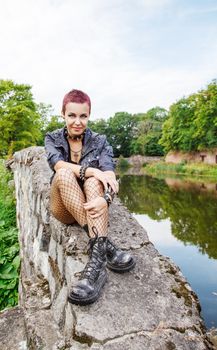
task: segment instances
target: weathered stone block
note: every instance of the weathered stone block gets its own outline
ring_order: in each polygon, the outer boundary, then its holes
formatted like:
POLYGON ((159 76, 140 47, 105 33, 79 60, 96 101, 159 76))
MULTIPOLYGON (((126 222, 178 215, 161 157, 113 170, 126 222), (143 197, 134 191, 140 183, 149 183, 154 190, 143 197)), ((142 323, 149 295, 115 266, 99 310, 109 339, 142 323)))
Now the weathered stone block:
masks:
POLYGON ((13 166, 17 201, 17 219, 20 232, 19 238, 21 249, 22 264, 20 280, 20 299, 23 309, 23 316, 29 350, 43 349, 48 350, 62 349, 69 350, 79 350, 83 349, 102 350, 165 350, 179 349, 188 350, 196 350, 214 349, 207 336, 205 327, 200 315, 200 307, 197 297, 188 284, 178 267, 173 264, 171 260, 160 255, 149 240, 146 232, 136 221, 128 211, 117 199, 110 208, 110 218, 109 235, 113 241, 127 250, 131 250, 137 261, 135 269, 129 273, 119 275, 109 271, 108 280, 98 301, 92 305, 81 307, 69 304, 67 300, 67 296, 72 284, 77 280, 79 273, 83 269, 88 257, 85 252, 88 240, 87 236, 78 225, 63 225, 52 217, 49 212, 49 196, 51 172, 46 161, 43 147, 31 147, 15 154, 13 166))

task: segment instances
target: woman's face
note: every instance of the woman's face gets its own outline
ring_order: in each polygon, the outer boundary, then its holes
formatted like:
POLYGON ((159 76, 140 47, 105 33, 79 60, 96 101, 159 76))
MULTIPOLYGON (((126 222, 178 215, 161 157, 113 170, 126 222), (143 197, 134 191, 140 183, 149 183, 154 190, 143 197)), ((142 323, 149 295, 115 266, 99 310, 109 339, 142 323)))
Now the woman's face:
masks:
POLYGON ((86 129, 90 114, 89 113, 89 107, 87 103, 80 103, 70 102, 66 104, 65 113, 66 114, 62 114, 62 115, 65 120, 67 129, 70 136, 74 136, 81 135, 84 131, 86 129))

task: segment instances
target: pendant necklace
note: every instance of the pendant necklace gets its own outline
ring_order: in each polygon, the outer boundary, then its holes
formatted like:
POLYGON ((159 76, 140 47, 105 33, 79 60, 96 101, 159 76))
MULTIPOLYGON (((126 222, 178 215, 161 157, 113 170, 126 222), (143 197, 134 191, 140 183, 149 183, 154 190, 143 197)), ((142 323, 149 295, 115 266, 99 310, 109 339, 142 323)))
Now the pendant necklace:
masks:
POLYGON ((81 149, 77 151, 73 151, 70 147, 71 153, 72 155, 73 153, 73 157, 71 157, 71 158, 75 157, 74 158, 77 163, 81 150, 83 149, 81 147, 81 149))

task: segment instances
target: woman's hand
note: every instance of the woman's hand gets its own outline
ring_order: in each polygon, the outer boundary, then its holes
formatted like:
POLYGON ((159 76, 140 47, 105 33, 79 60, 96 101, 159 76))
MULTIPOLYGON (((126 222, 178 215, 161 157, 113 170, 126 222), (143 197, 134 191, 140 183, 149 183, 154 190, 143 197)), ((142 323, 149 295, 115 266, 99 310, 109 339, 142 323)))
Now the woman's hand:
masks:
POLYGON ((108 189, 108 185, 110 185, 114 193, 118 193, 119 187, 118 183, 114 177, 98 169, 93 168, 93 176, 100 181, 101 181, 104 187, 105 191, 108 189))
POLYGON ((100 196, 93 199, 86 203, 84 203, 84 209, 87 211, 91 218, 96 218, 100 216, 104 213, 105 209, 109 208, 108 207, 106 200, 102 197, 101 198, 100 196))

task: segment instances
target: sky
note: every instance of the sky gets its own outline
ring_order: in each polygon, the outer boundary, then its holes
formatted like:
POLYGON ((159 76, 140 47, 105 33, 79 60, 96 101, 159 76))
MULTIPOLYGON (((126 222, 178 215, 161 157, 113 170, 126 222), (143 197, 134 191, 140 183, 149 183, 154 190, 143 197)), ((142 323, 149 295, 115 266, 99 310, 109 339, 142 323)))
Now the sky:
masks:
POLYGON ((211 0, 36 0, 0 0, 0 79, 9 79, 17 83, 31 85, 34 98, 37 103, 51 104, 53 108, 52 114, 60 114, 63 96, 72 89, 80 89, 90 96, 92 103, 92 119, 112 117, 116 112, 143 113, 149 109, 158 106, 168 109, 170 105, 179 99, 206 87, 208 83, 217 77, 217 0, 211 0))

